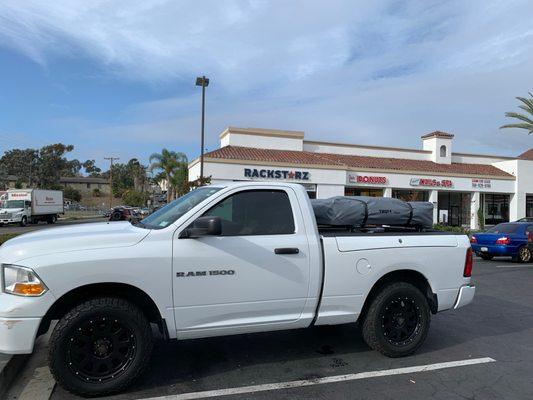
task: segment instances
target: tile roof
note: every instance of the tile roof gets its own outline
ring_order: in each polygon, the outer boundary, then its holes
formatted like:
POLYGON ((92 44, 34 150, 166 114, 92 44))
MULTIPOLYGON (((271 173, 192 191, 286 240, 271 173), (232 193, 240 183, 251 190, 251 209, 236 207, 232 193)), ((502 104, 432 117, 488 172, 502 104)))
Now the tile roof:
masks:
POLYGON ((391 158, 350 155, 327 153, 317 153, 305 151, 300 151, 265 149, 236 146, 226 146, 203 155, 207 159, 239 160, 300 165, 309 165, 351 168, 357 168, 404 171, 439 174, 457 174, 514 178, 515 177, 491 165, 481 164, 454 163, 450 164, 439 164, 431 161, 391 158))
POLYGON ((526 151, 517 157, 520 159, 527 160, 533 160, 533 148, 530 148, 530 149, 526 151))
POLYGON ((454 136, 455 135, 446 132, 440 131, 435 131, 431 132, 420 137, 423 138, 439 137, 444 138, 453 138, 454 136))
POLYGON ((83 184, 87 183, 91 183, 108 184, 109 182, 107 179, 95 177, 60 177, 60 183, 69 183, 74 184, 79 183, 83 184))

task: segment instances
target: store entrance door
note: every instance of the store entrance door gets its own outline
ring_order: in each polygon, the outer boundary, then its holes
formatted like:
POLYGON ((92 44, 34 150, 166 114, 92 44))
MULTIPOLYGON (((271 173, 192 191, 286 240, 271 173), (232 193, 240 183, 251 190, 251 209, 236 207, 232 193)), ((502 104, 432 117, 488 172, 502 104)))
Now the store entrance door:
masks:
POLYGON ((450 211, 451 213, 449 221, 449 224, 453 226, 460 226, 461 224, 461 219, 460 208, 457 206, 451 206, 450 211))

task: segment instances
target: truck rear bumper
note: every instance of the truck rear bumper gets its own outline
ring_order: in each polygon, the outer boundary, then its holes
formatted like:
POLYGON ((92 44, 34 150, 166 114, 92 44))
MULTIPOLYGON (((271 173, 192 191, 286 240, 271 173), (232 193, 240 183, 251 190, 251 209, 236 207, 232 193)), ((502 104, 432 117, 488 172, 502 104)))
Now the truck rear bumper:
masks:
POLYGON ((475 286, 473 285, 466 285, 461 287, 455 303, 453 309, 455 309, 459 308, 468 304, 472 301, 475 294, 475 286))
POLYGON ((32 352, 35 339, 42 318, 0 318, 0 353, 13 354, 28 354, 32 352))

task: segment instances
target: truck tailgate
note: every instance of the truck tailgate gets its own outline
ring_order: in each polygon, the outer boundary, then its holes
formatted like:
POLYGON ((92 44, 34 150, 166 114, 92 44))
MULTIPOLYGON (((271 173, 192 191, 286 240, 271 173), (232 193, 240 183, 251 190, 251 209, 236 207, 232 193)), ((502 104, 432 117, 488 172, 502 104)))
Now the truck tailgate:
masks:
POLYGON ((454 235, 436 235, 424 234, 416 235, 412 234, 406 235, 397 234, 391 235, 381 235, 352 236, 340 236, 336 237, 337 247, 340 252, 386 248, 430 247, 454 247, 458 246, 457 237, 454 235))

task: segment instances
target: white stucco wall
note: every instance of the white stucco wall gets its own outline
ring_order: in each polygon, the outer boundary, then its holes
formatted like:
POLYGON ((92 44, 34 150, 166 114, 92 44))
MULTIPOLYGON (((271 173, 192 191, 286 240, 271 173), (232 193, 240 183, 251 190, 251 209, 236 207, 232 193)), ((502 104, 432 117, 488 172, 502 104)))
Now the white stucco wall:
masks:
POLYGON ((431 153, 413 150, 402 150, 372 147, 373 146, 359 146, 341 145, 316 142, 303 141, 303 150, 312 152, 327 153, 351 155, 378 157, 382 157, 399 158, 419 160, 431 160, 431 153))
POLYGON ((514 183, 514 194, 511 198, 510 205, 510 220, 513 221, 525 217, 526 209, 526 196, 529 194, 533 194, 533 161, 527 160, 509 160, 495 163, 493 165, 515 176, 516 180, 514 183))
POLYGON ((235 133, 231 132, 222 137, 221 142, 221 148, 228 145, 237 146, 250 147, 267 149, 288 150, 303 151, 303 140, 300 138, 293 138, 278 136, 268 136, 244 134, 235 133))

